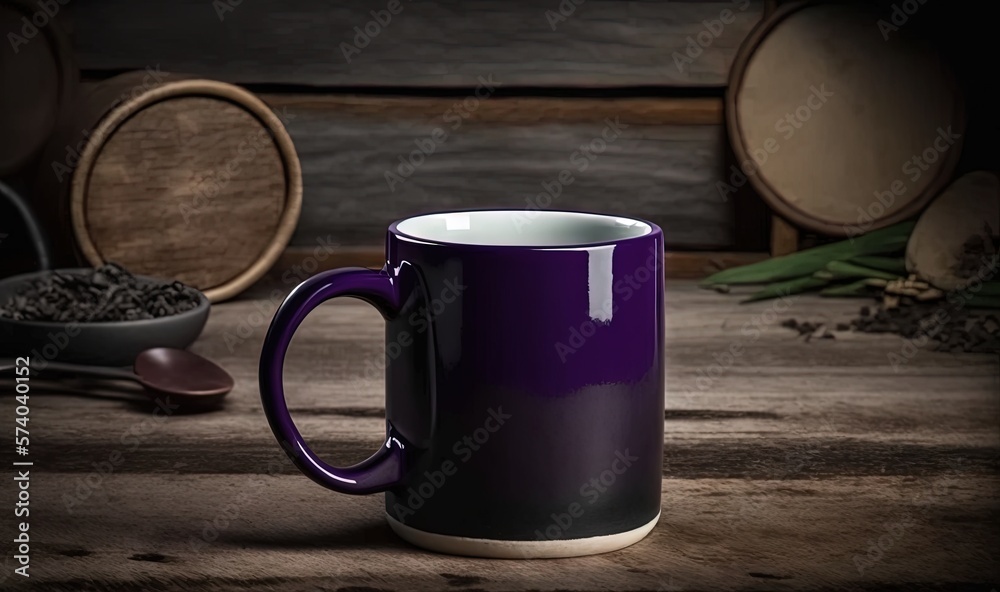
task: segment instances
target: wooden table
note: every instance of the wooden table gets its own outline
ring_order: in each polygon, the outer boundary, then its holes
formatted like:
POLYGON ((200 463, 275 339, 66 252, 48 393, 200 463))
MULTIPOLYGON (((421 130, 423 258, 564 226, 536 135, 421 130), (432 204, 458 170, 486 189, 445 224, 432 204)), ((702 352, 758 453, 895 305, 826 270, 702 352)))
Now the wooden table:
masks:
MULTIPOLYGON (((382 496, 350 497, 323 490, 298 473, 279 451, 262 415, 255 382, 259 347, 274 305, 267 296, 279 285, 257 287, 256 298, 215 306, 205 334, 192 349, 224 365, 239 382, 226 409, 208 414, 155 416, 120 393, 79 385, 89 398, 43 394, 40 381, 31 400, 31 583, 36 590, 394 590, 947 590, 1000 588, 1000 484, 997 462, 1000 440, 1000 375, 996 356, 908 351, 899 337, 852 334, 807 342, 779 324, 783 318, 846 320, 860 303, 807 297, 748 305, 684 282, 668 282, 668 378, 662 518, 648 538, 621 552, 578 559, 530 561, 473 560, 425 553, 398 540, 384 523, 382 496), (892 368, 892 353, 906 360, 892 368)), ((375 310, 347 299, 321 306, 300 330, 286 367, 290 405, 302 431, 319 452, 340 463, 361 460, 379 444, 383 431, 383 388, 368 369, 382 353, 382 324, 375 310)), ((9 559, 0 589, 28 589, 9 559)), ((10 511, 3 510, 3 540, 16 534, 10 511)), ((13 417, 13 399, 4 397, 2 418, 13 417)), ((5 477, 4 498, 13 505, 12 481, 5 477)))

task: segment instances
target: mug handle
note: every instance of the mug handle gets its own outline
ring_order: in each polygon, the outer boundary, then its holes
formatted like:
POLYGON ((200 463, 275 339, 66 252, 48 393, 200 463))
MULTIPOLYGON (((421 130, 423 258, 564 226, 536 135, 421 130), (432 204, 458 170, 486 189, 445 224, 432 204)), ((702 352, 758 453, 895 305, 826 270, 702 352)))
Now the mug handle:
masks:
POLYGON ((335 491, 350 494, 365 494, 383 491, 401 483, 407 467, 405 446, 388 422, 385 444, 367 460, 347 468, 334 467, 323 461, 307 446, 289 414, 283 390, 283 365, 287 349, 296 330, 309 312, 325 301, 340 296, 356 297, 370 303, 387 319, 397 314, 400 306, 398 283, 385 272, 362 268, 343 268, 317 274, 297 286, 285 299, 276 311, 264 340, 259 367, 259 385, 262 405, 271 429, 286 453, 300 471, 317 483, 335 491))

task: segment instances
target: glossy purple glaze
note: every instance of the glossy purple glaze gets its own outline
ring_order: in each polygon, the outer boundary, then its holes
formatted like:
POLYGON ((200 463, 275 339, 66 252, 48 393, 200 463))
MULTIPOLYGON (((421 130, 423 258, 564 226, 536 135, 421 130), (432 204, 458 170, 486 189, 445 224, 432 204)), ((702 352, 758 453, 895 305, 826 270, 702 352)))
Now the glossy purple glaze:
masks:
POLYGON ((271 428, 297 466, 314 481, 337 491, 356 494, 386 490, 386 512, 413 528, 441 534, 491 539, 522 540, 587 537, 628 531, 647 523, 659 513, 663 442, 664 364, 663 236, 658 226, 646 235, 604 243, 554 247, 482 246, 418 240, 401 233, 396 222, 387 234, 387 265, 380 271, 351 269, 320 273, 295 289, 277 311, 264 343, 260 367, 261 397, 271 428), (327 465, 308 449, 289 417, 281 385, 283 356, 297 326, 312 308, 334 296, 354 296, 372 303, 386 319, 386 441, 378 453, 357 466, 341 469, 327 465))

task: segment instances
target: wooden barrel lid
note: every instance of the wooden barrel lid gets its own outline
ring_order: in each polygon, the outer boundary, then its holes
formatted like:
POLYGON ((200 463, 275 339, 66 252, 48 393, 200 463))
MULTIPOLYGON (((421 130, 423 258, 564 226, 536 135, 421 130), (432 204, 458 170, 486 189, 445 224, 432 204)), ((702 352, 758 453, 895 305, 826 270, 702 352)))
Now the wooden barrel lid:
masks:
POLYGON ((861 4, 832 1, 810 1, 785 5, 757 27, 742 46, 735 61, 726 98, 727 118, 732 143, 745 177, 775 211, 800 227, 836 236, 851 235, 887 226, 915 215, 945 186, 956 167, 964 135, 963 107, 955 81, 941 57, 928 46, 906 36, 906 27, 887 28, 891 17, 861 4))
POLYGON ((1 0, 0 5, 0 98, 0 174, 12 173, 24 167, 44 145, 75 88, 78 75, 66 37, 52 17, 36 4, 9 0, 1 0))
MULTIPOLYGON (((73 230, 80 250, 92 266, 113 260, 137 274, 176 279, 202 290, 213 303, 232 297, 261 277, 271 267, 289 241, 299 217, 302 191, 301 170, 292 142, 279 118, 254 95, 236 86, 209 80, 181 79, 171 75, 171 80, 130 94, 95 126, 73 175, 70 203, 73 230)), ((123 85, 111 83, 112 95, 123 85)))

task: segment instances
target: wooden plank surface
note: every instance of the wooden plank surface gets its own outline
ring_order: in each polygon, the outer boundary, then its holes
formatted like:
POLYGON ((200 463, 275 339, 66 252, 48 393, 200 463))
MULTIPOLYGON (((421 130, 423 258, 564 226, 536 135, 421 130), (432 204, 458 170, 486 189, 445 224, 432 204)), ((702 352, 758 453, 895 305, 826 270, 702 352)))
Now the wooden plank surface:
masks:
MULTIPOLYGON (((239 300, 214 306, 208 327, 193 349, 227 367, 238 383, 225 410, 153 421, 149 408, 128 403, 131 395, 83 383, 72 386, 88 397, 45 392, 39 380, 31 400, 35 470, 32 486, 34 584, 53 590, 467 590, 986 590, 1000 583, 1000 470, 1000 360, 991 355, 934 353, 920 348, 894 369, 889 355, 905 351, 900 337, 851 334, 805 343, 779 324, 783 318, 835 322, 847 319, 861 303, 808 296, 747 305, 684 282, 667 282, 667 396, 662 520, 647 539, 621 552, 588 558, 548 561, 482 561, 427 554, 398 541, 383 522, 380 496, 352 497, 329 493, 296 473, 273 441, 257 401, 256 366, 266 320, 295 279, 278 277, 239 300), (94 467, 116 449, 125 457, 110 475, 91 477, 94 467), (726 357, 735 343, 743 346, 739 357, 726 357)), ((289 405, 304 435, 321 455, 341 464, 362 459, 380 443, 384 431, 381 376, 382 322, 375 309, 346 299, 321 305, 299 330, 285 366, 289 405)), ((0 414, 11 417, 13 400, 0 399, 0 414)), ((29 589, 15 578, 0 584, 3 589, 29 589)))
MULTIPOLYGON (((933 590, 974 589, 950 585, 996 582, 995 525, 973 519, 995 512, 996 502, 981 492, 997 490, 997 479, 953 475, 923 479, 891 477, 833 478, 820 483, 718 479, 663 480, 663 518, 645 541, 617 553, 574 559, 538 561, 491 561, 432 555, 406 545, 388 529, 380 496, 357 498, 334 495, 297 476, 255 477, 224 475, 116 475, 107 499, 93 499, 68 516, 56 503, 41 501, 41 510, 56 513, 38 521, 35 579, 49 590, 103 590, 106 582, 119 591, 248 590, 314 591, 425 590, 834 590, 838 589, 933 590), (870 543, 887 533, 885 526, 900 528, 902 536, 865 574, 859 575, 851 556, 865 553, 870 543)), ((56 500, 80 475, 45 473, 34 483, 39 500, 56 500)), ((27 589, 15 581, 9 590, 27 589)))
POLYGON ((66 5, 63 15, 73 35, 81 67, 91 71, 118 71, 160 64, 164 69, 191 72, 239 83, 276 83, 318 86, 474 86, 478 76, 493 74, 512 86, 724 86, 735 51, 761 16, 761 0, 641 1, 628 3, 605 0, 530 3, 495 0, 412 2, 405 0, 372 3, 356 0, 334 3, 312 0, 290 3, 277 0, 241 1, 155 0, 140 3, 114 0, 66 5), (373 22, 372 11, 384 11, 392 4, 396 13, 383 25, 373 22), (366 29, 375 34, 367 45, 354 28, 366 29))
POLYGON ((303 211, 292 245, 307 246, 322 240, 344 246, 381 246, 386 226, 396 219, 429 211, 491 207, 581 210, 614 213, 627 212, 662 225, 668 246, 720 250, 733 245, 734 229, 733 208, 719 191, 726 142, 721 122, 721 102, 717 99, 619 99, 491 98, 487 95, 432 98, 399 98, 352 96, 267 94, 263 97, 286 123, 302 163, 304 190, 303 211))

